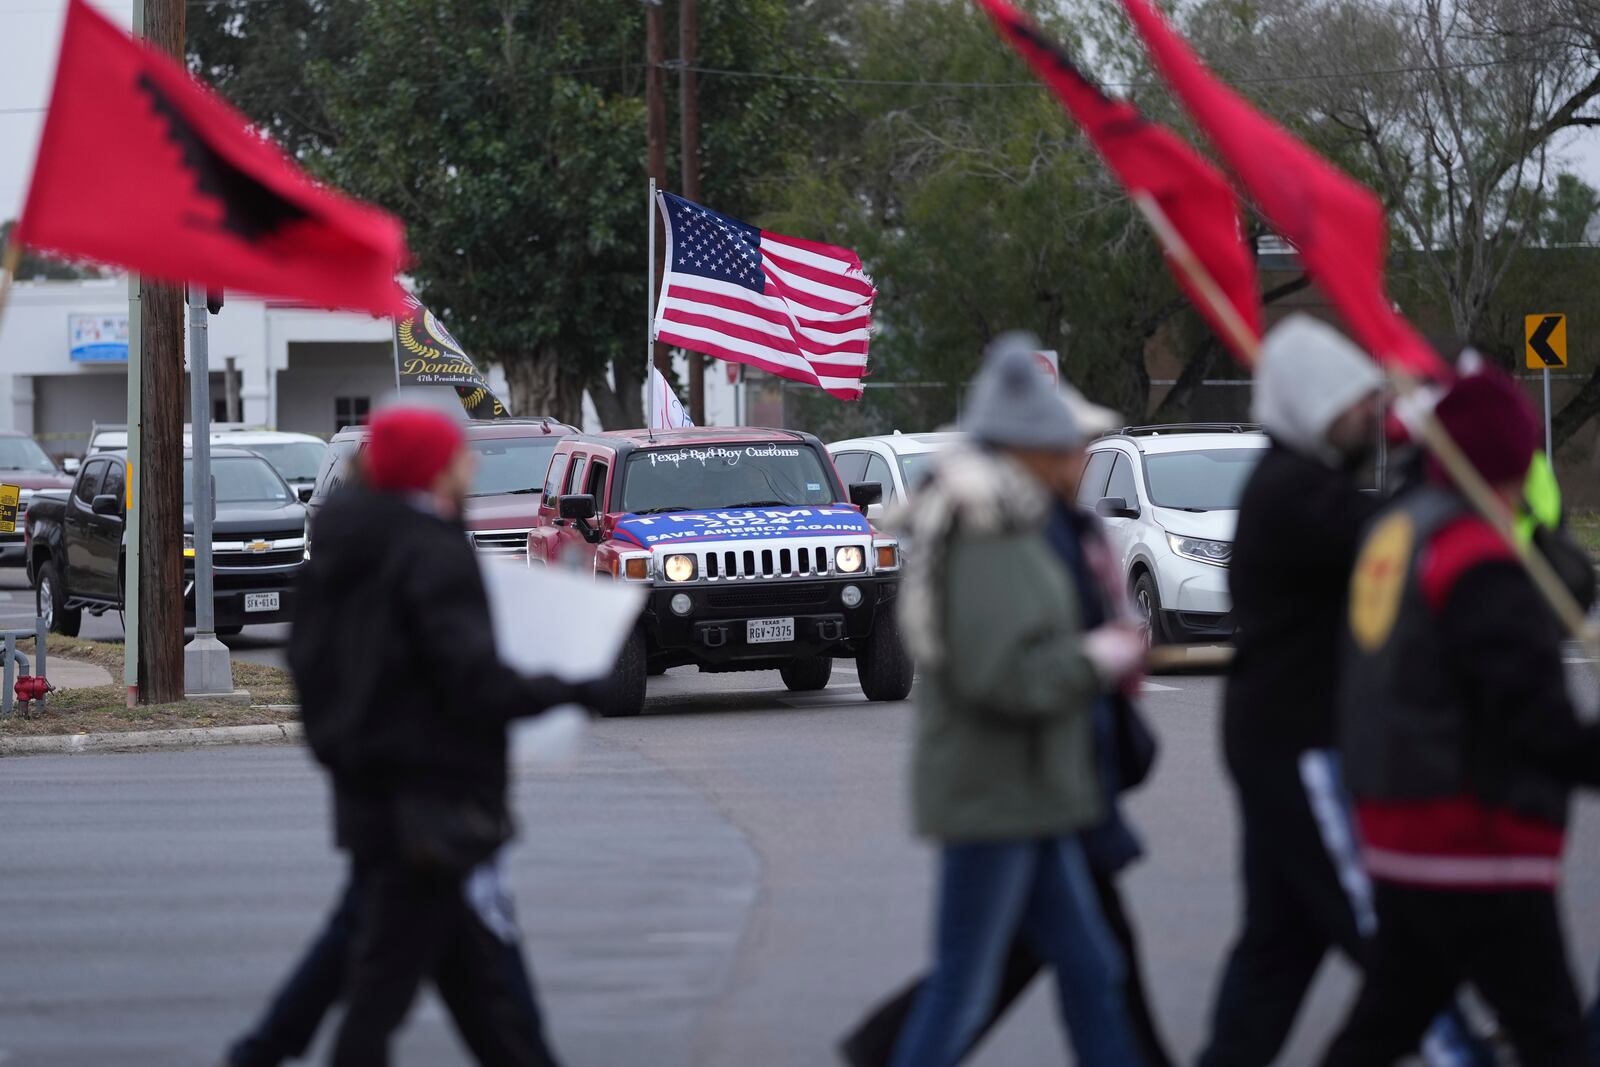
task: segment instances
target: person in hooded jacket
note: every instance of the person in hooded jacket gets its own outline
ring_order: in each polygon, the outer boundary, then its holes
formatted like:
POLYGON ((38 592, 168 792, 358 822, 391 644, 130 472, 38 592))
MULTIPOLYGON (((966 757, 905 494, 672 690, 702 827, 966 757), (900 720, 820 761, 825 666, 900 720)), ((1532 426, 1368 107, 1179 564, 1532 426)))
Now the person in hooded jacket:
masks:
POLYGON ((476 464, 458 422, 440 411, 396 406, 373 417, 361 456, 362 484, 335 494, 315 518, 311 556, 301 578, 288 658, 299 694, 308 742, 333 779, 336 841, 351 857, 353 945, 345 973, 346 1010, 331 1053, 334 1067, 380 1067, 388 1062, 390 1042, 425 979, 433 981, 480 1062, 495 1065, 543 1065, 552 1062, 516 967, 507 965, 504 942, 477 877, 513 834, 506 798, 508 723, 562 704, 595 704, 598 683, 575 685, 550 676, 525 677, 498 658, 483 578, 460 519, 476 464))
POLYGON ((1123 993, 1125 963, 1097 902, 1080 834, 1105 819, 1105 800, 1095 768, 1093 707, 1100 694, 1117 690, 1138 675, 1144 641, 1134 628, 1112 623, 1084 633, 1071 573, 1046 538, 1052 495, 1077 480, 1085 435, 1032 355, 1034 344, 1021 334, 996 339, 970 391, 962 423, 973 444, 945 451, 909 511, 907 527, 918 551, 909 557, 899 611, 909 650, 923 666, 912 760, 913 807, 917 829, 941 847, 933 966, 900 1035, 892 1062, 898 1067, 948 1067, 960 1061, 991 1012, 1011 945, 1019 933, 1056 974, 1060 1007, 1079 1063, 1092 1067, 1139 1065, 1123 993))
MULTIPOLYGON (((1144 854, 1139 838, 1122 811, 1121 795, 1144 782, 1156 759, 1156 741, 1132 700, 1123 692, 1101 694, 1093 708, 1096 774, 1105 799, 1105 819, 1079 835, 1100 908, 1126 962, 1125 998, 1133 1036, 1145 1067, 1169 1067, 1173 1062, 1160 1033, 1145 985, 1135 927, 1118 885, 1121 874, 1144 854)), ((1129 613, 1127 587, 1097 516, 1076 505, 1077 481, 1054 487, 1045 538, 1073 579, 1083 629, 1092 629, 1129 613)), ((840 1056, 852 1067, 885 1067, 925 981, 920 977, 876 1007, 840 1043, 840 1056)), ((974 1040, 974 1047, 1028 988, 1044 965, 1024 937, 1015 938, 1003 967, 999 991, 992 1011, 974 1040)), ((1070 413, 1086 433, 1104 432, 1122 424, 1115 413, 1090 402, 1072 386, 1064 383, 1060 391, 1070 413)))

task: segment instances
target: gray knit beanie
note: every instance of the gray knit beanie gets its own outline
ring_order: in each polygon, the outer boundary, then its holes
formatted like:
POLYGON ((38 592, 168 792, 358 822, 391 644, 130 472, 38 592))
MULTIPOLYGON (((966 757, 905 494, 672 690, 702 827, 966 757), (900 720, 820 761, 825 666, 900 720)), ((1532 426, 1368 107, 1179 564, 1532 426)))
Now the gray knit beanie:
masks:
POLYGON ((1087 437, 1060 394, 1034 356, 1040 344, 1034 335, 1018 331, 1000 335, 986 349, 984 363, 971 385, 959 426, 979 442, 1000 447, 1070 452, 1082 446, 1087 437))

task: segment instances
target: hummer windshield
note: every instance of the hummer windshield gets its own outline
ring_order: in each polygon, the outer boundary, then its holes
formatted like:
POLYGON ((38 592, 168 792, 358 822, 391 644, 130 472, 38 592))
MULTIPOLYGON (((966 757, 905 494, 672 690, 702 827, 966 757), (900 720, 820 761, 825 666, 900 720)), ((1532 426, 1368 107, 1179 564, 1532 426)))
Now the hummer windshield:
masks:
POLYGON ((774 507, 831 504, 835 495, 822 460, 812 448, 802 443, 764 443, 684 446, 638 452, 630 457, 626 466, 620 511, 641 514, 748 507, 774 507))

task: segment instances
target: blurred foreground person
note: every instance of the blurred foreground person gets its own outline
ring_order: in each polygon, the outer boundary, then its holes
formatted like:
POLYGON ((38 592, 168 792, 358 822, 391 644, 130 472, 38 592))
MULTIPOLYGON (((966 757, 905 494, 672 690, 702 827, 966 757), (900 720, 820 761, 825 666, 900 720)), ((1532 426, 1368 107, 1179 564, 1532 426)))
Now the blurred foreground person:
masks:
POLYGON ((997 339, 972 387, 963 424, 974 444, 944 454, 912 508, 908 525, 916 546, 901 595, 901 617, 908 645, 923 666, 913 756, 913 803, 917 831, 941 843, 933 966, 894 1050, 895 1067, 945 1067, 959 1062, 990 1015, 1012 942, 1019 935, 1056 973, 1060 1008, 1079 1063, 1091 1067, 1138 1065, 1123 995, 1125 963, 1100 909, 1079 834, 1107 817, 1095 763, 1093 707, 1097 698, 1138 676, 1144 641, 1134 628, 1112 624, 1084 633, 1073 578, 1046 540, 1053 491, 1078 477, 1084 434, 1031 354, 1034 346, 1019 334, 997 339))
MULTIPOLYGON (((1141 785, 1151 772, 1156 756, 1157 741, 1128 695, 1122 691, 1100 694, 1093 706, 1096 769, 1105 804, 1105 818, 1080 834, 1097 899, 1127 966, 1124 992, 1135 1044, 1145 1067, 1169 1067, 1172 1061, 1159 1034, 1144 985, 1134 927, 1117 884, 1118 876, 1142 855, 1142 845, 1121 811, 1120 794, 1141 785)), ((1063 464, 1061 482, 1051 486, 1050 516, 1045 532, 1047 541, 1071 576, 1083 629, 1093 629, 1128 613, 1127 596, 1118 566, 1096 517, 1075 504, 1082 466, 1063 464)), ((885 1067, 925 982, 920 977, 872 1011, 841 1043, 841 1055, 851 1067, 885 1067)), ((974 1046, 1035 979, 1044 964, 1021 935, 1010 945, 994 1007, 973 1041, 974 1046)), ((1102 432, 1122 424, 1116 414, 1092 404, 1068 384, 1062 391, 1068 409, 1086 435, 1102 432)))
POLYGON ((1266 1067, 1284 1046, 1302 1001, 1327 951, 1335 946, 1359 962, 1372 923, 1368 887, 1359 867, 1332 752, 1336 743, 1335 713, 1341 627, 1349 580, 1364 525, 1381 505, 1381 498, 1359 491, 1352 472, 1376 440, 1381 375, 1370 359, 1330 326, 1304 316, 1291 316, 1267 335, 1256 371, 1254 414, 1272 442, 1242 494, 1229 577, 1237 634, 1223 702, 1223 750, 1240 808, 1244 922, 1224 969, 1201 1067, 1266 1067))
MULTIPOLYGON (((1379 517, 1364 541, 1352 583, 1340 725, 1347 777, 1356 805, 1366 865, 1376 884, 1377 934, 1361 993, 1324 1063, 1341 1067, 1380 1067, 1407 1055, 1429 1020, 1468 981, 1496 1012, 1524 1067, 1577 1067, 1588 1062, 1578 1000, 1569 968, 1556 900, 1570 787, 1600 782, 1600 727, 1580 725, 1565 688, 1559 624, 1498 532, 1475 512, 1439 467, 1430 463, 1427 484, 1401 497, 1379 517)), ((1513 518, 1539 437, 1539 420, 1515 381, 1488 369, 1458 381, 1439 403, 1435 414, 1513 518)))
MULTIPOLYGON (((422 408, 394 408, 374 417, 361 459, 364 485, 335 495, 316 517, 313 552, 303 575, 289 653, 309 743, 333 779, 337 841, 351 857, 353 945, 345 985, 347 1006, 330 1061, 337 1067, 386 1065, 391 1034, 402 1022, 424 979, 432 980, 476 1057, 483 1064, 551 1064, 524 970, 507 964, 506 939, 516 928, 487 918, 497 913, 468 874, 492 858, 513 834, 506 802, 508 722, 565 703, 587 703, 588 690, 550 677, 523 677, 497 657, 484 584, 459 516, 475 467, 459 425, 447 415, 422 408)), ((488 889, 504 898, 497 879, 488 889)))

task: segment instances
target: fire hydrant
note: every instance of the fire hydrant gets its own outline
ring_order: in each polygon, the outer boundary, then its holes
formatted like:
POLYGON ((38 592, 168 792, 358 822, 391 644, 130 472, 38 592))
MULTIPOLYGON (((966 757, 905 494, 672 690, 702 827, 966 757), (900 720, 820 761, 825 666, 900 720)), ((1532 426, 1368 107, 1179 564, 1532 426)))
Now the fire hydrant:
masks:
POLYGON ((51 685, 44 676, 23 675, 16 680, 14 687, 17 700, 21 703, 20 711, 25 715, 29 713, 31 701, 43 699, 48 693, 55 691, 55 687, 51 685))

